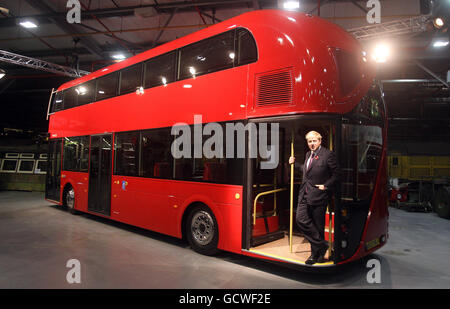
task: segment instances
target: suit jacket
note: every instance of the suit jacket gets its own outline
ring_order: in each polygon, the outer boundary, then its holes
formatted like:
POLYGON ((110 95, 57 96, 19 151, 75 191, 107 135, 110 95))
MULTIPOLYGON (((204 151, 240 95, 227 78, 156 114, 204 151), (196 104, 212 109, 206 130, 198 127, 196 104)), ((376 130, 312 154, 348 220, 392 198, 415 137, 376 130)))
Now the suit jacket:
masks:
POLYGON ((328 202, 331 196, 331 193, 338 179, 338 166, 335 154, 331 151, 322 146, 321 146, 318 152, 316 152, 307 171, 306 168, 307 162, 311 154, 311 150, 307 152, 304 165, 303 166, 303 179, 299 194, 299 202, 301 201, 305 193, 307 192, 306 196, 307 204, 310 205, 323 205, 328 202), (321 190, 315 186, 323 183, 325 190, 321 190))

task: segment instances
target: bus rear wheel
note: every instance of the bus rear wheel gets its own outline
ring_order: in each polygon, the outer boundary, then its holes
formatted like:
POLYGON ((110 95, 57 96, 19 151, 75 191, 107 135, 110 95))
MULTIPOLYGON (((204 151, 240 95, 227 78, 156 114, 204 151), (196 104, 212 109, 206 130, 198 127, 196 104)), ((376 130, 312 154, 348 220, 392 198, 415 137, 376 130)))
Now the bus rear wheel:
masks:
POLYGON ((197 252, 204 255, 215 255, 218 251, 218 229, 217 222, 214 215, 209 208, 199 204, 192 209, 188 216, 186 224, 186 235, 189 243, 192 249, 197 252))

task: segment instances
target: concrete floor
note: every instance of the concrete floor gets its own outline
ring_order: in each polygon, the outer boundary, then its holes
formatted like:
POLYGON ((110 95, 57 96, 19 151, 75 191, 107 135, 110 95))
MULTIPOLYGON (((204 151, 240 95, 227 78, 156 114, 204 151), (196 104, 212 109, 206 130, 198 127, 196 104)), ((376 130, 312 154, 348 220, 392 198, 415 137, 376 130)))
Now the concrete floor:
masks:
POLYGON ((450 220, 440 219, 435 213, 410 213, 390 207, 390 238, 387 245, 370 257, 330 274, 305 273, 239 255, 224 252, 214 257, 206 257, 191 251, 184 241, 85 214, 75 216, 45 201, 42 193, 2 191, 0 197, 0 288, 63 288, 118 288, 211 289, 279 289, 326 288, 450 288, 450 220), (65 266, 69 259, 78 259, 81 264, 81 283, 69 284, 65 278, 70 269, 65 266), (369 270, 365 262, 374 258, 381 262, 381 283, 368 283, 366 278, 369 270))

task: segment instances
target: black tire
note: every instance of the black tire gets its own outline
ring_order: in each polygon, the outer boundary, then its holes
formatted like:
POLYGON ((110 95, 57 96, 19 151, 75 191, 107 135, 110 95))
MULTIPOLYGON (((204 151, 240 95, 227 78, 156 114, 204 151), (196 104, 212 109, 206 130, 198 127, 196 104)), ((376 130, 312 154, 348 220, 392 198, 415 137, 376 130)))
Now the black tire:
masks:
POLYGON ((219 251, 217 247, 219 238, 217 221, 213 213, 208 207, 201 205, 196 205, 190 212, 186 221, 185 231, 187 239, 192 249, 197 252, 204 255, 214 255, 219 251))
POLYGON ((441 187, 437 192, 437 193, 434 200, 434 210, 438 215, 439 217, 443 218, 450 219, 450 187, 441 187))
POLYGON ((74 215, 79 213, 78 212, 75 208, 75 202, 76 204, 75 195, 75 191, 72 186, 68 186, 64 192, 63 200, 64 198, 64 204, 66 207, 69 213, 74 214, 74 215))

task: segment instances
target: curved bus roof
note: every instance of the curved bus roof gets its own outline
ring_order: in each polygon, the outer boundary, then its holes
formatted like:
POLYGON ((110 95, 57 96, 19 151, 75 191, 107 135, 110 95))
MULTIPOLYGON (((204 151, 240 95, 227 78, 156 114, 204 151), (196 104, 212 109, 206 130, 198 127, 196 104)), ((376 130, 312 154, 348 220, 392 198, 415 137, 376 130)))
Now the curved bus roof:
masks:
POLYGON ((253 35, 258 45, 258 50, 265 48, 267 44, 272 44, 275 42, 267 42, 264 29, 267 28, 275 29, 286 36, 297 34, 300 30, 303 42, 308 43, 305 45, 318 45, 323 48, 331 46, 337 46, 342 49, 353 50, 360 49, 358 42, 349 34, 346 31, 335 24, 315 16, 302 13, 277 10, 258 10, 245 13, 183 37, 161 45, 104 68, 98 70, 87 75, 65 83, 58 88, 59 91, 66 89, 122 69, 143 61, 207 38, 224 32, 231 29, 240 27, 248 29, 253 35))

